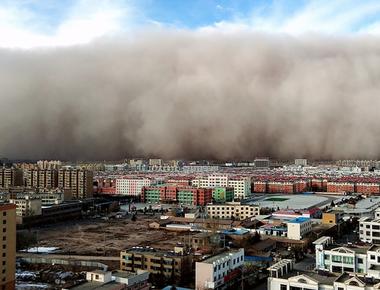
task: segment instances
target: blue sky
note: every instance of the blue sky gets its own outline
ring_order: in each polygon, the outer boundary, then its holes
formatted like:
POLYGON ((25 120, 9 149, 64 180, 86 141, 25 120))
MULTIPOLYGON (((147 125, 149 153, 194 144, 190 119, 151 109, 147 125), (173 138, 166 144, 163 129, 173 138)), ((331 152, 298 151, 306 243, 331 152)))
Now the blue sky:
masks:
POLYGON ((182 29, 200 32, 233 33, 255 31, 270 33, 284 33, 294 35, 301 35, 309 33, 332 34, 380 34, 380 0, 279 0, 275 1, 255 0, 0 0, 0 47, 10 47, 31 48, 41 46, 63 46, 86 43, 100 37, 122 34, 128 35, 139 29, 159 28, 182 29))

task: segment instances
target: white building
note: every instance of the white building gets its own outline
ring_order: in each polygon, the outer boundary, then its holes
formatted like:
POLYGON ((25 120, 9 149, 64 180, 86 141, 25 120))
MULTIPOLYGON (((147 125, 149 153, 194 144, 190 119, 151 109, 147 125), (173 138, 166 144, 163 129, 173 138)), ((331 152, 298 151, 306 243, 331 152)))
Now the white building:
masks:
POLYGON ((307 159, 295 159, 295 165, 298 166, 307 166, 307 159))
POLYGON ((16 215, 22 217, 30 216, 41 215, 42 211, 41 205, 42 207, 41 199, 28 196, 25 196, 21 198, 10 199, 9 202, 16 205, 16 215))
POLYGON ((368 217, 364 217, 359 219, 359 236, 360 240, 364 242, 376 244, 380 244, 380 212, 378 208, 375 212, 375 218, 373 219, 368 217))
POLYGON ((300 240, 307 234, 312 231, 312 223, 311 219, 304 217, 298 217, 296 218, 291 220, 287 222, 287 236, 289 239, 300 240))
POLYGON ((121 195, 134 196, 140 196, 141 194, 142 187, 152 185, 152 180, 148 178, 119 178, 117 179, 116 180, 116 193, 121 195))
POLYGON ((217 204, 207 205, 207 213, 210 218, 229 219, 233 216, 236 220, 242 220, 259 215, 260 213, 260 208, 258 205, 242 204, 239 202, 228 202, 224 204, 217 204))
POLYGON ((345 272, 355 274, 355 275, 371 277, 376 279, 380 279, 380 247, 376 245, 372 245, 371 247, 343 246, 337 246, 332 244, 332 237, 322 237, 314 242, 316 251, 316 269, 330 272, 341 273, 345 272))
POLYGON ((225 284, 227 284, 237 277, 239 277, 241 273, 240 267, 244 264, 244 249, 242 248, 238 250, 231 250, 209 258, 205 260, 200 262, 196 262, 195 287, 196 290, 211 289, 219 289, 225 284))
POLYGON ((368 279, 364 277, 358 277, 358 276, 345 273, 342 274, 326 273, 325 274, 312 271, 293 271, 293 262, 290 260, 282 260, 268 268, 270 275, 268 278, 267 290, 371 290, 380 289, 380 281, 375 279, 368 279))
POLYGON ((216 174, 214 175, 210 175, 206 177, 199 177, 193 180, 192 181, 192 186, 207 188, 222 187, 234 187, 234 199, 242 199, 247 198, 251 196, 251 179, 248 177, 231 177, 227 175, 220 175, 216 174))

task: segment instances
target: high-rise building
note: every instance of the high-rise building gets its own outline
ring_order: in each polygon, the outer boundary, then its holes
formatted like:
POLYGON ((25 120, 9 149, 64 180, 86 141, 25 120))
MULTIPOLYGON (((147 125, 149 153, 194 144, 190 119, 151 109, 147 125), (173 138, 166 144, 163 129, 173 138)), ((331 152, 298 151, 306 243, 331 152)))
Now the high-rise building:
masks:
POLYGON ((80 199, 92 197, 93 189, 93 172, 91 171, 80 169, 66 168, 68 169, 60 169, 58 175, 58 186, 62 189, 71 189, 73 198, 80 199))
POLYGON ((4 168, 0 168, 0 188, 7 188, 15 186, 21 186, 23 183, 22 176, 22 172, 20 169, 12 168, 6 168, 2 167, 4 168))
POLYGON ((41 169, 31 169, 29 170, 24 170, 24 183, 26 187, 31 187, 45 189, 52 189, 57 188, 58 184, 58 171, 54 169, 51 170, 47 169, 39 170, 41 169))
POLYGON ((298 166, 307 166, 307 159, 295 159, 295 165, 298 166))
POLYGON ((258 168, 269 168, 270 166, 270 162, 269 158, 256 158, 254 161, 255 167, 258 168))
POLYGON ((1 245, 0 250, 0 289, 8 290, 15 289, 15 279, 16 257, 16 206, 12 204, 0 204, 0 241, 1 245))
POLYGON ((37 161, 37 165, 39 169, 58 169, 62 166, 62 162, 57 160, 49 160, 51 161, 45 160, 39 160, 41 161, 37 161))

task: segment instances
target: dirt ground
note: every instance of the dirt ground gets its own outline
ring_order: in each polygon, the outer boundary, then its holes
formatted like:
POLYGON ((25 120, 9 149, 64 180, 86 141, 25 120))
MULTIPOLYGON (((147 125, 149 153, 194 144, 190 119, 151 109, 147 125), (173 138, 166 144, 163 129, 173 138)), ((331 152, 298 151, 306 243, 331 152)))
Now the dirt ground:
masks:
POLYGON ((83 220, 61 224, 40 228, 37 230, 38 236, 38 246, 56 247, 60 249, 60 253, 66 254, 83 255, 96 255, 119 256, 121 250, 135 246, 144 246, 148 245, 154 248, 172 250, 176 243, 188 237, 189 233, 183 233, 169 232, 162 230, 154 230, 149 228, 149 223, 156 219, 153 217, 139 216, 135 223, 128 218, 105 221, 100 219, 83 220))

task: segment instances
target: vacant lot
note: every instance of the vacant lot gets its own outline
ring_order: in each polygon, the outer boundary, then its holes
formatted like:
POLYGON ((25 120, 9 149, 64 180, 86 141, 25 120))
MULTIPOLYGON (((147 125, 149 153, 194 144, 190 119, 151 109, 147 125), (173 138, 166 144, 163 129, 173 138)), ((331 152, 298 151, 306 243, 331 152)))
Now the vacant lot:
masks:
POLYGON ((168 249, 172 250, 177 241, 181 241, 184 237, 188 237, 189 234, 185 234, 149 229, 149 224, 154 218, 140 215, 134 223, 129 218, 105 221, 100 219, 84 220, 40 228, 37 230, 38 236, 38 245, 43 246, 56 247, 60 248, 60 253, 66 254, 119 256, 121 250, 134 246, 142 246, 149 245, 156 248, 168 249))

